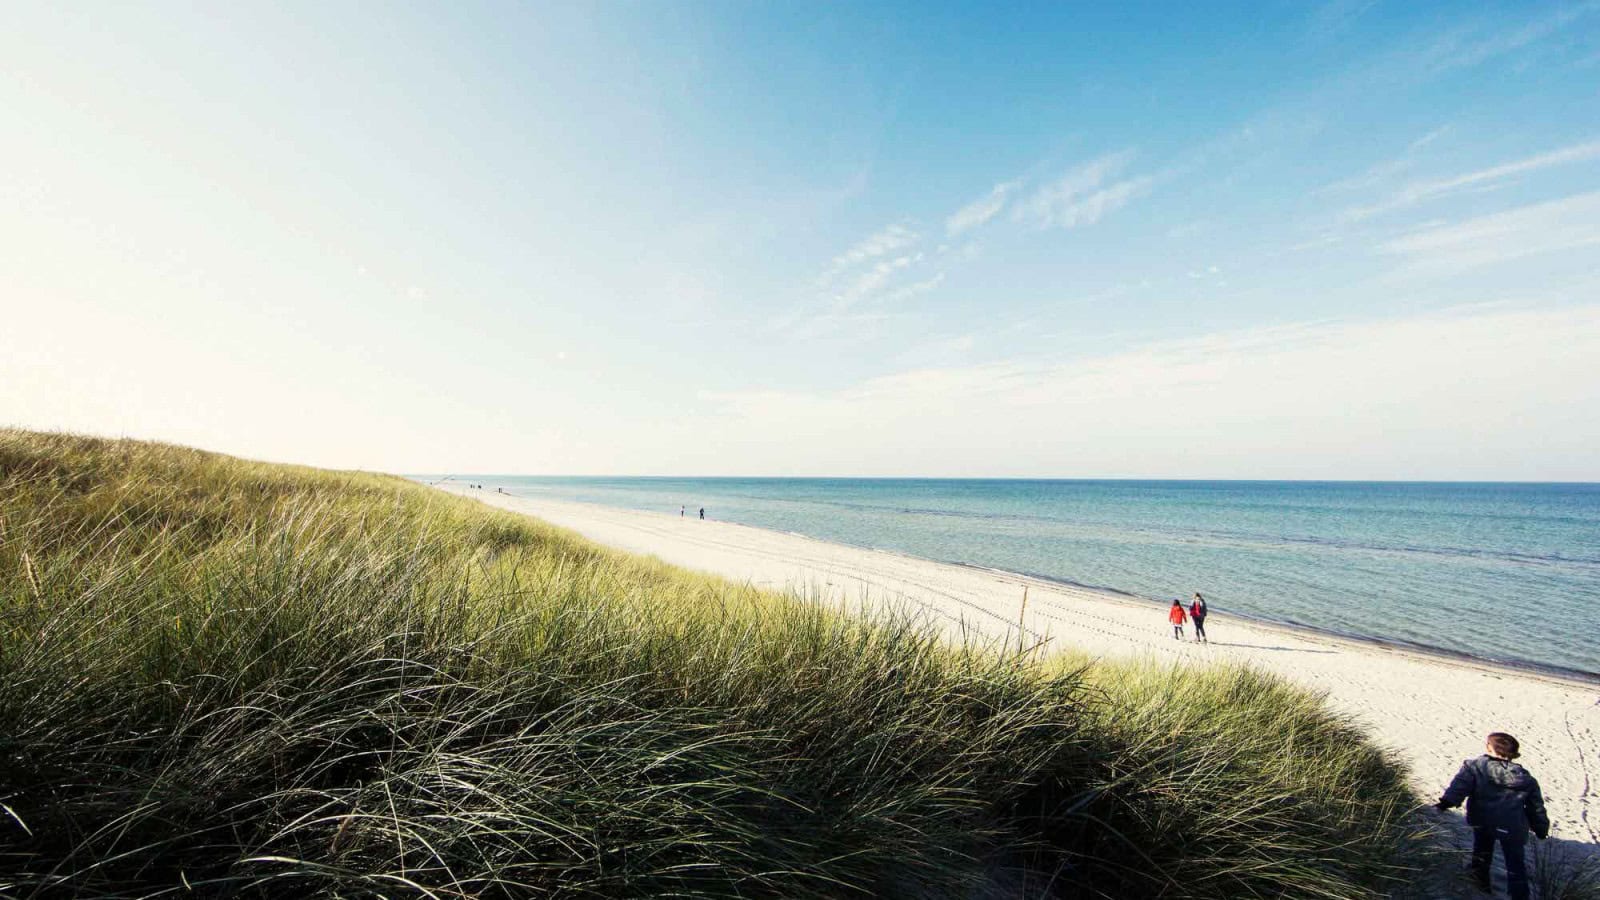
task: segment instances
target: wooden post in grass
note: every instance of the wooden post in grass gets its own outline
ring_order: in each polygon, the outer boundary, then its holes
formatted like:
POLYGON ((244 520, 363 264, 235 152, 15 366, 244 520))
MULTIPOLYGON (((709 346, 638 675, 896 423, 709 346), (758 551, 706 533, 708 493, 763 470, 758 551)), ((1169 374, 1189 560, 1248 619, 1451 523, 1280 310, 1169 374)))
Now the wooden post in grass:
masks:
POLYGON ((1028 586, 1024 584, 1024 589, 1019 617, 1018 653, 1021 654, 1023 650, 1025 635, 1024 623, 1028 596, 1028 586))

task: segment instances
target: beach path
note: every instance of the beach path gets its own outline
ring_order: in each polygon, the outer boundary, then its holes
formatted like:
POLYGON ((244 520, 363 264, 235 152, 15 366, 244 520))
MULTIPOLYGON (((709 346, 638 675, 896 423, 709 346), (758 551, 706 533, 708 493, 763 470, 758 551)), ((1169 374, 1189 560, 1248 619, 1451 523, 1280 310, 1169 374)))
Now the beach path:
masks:
POLYGON ((1543 785, 1554 837, 1600 851, 1600 684, 1240 619, 1219 610, 1207 619, 1208 646, 1174 640, 1162 604, 979 568, 936 562, 741 525, 595 505, 522 498, 447 484, 441 488, 567 528, 607 546, 856 611, 901 607, 918 611, 953 637, 971 636, 1081 650, 1100 657, 1140 657, 1169 662, 1223 661, 1248 663, 1325 694, 1332 707, 1363 725, 1377 742, 1396 751, 1411 768, 1416 788, 1425 800, 1436 797, 1464 759, 1483 753, 1484 734, 1498 730, 1515 734, 1523 744, 1523 762, 1543 785), (1017 630, 1024 587, 1029 593, 1022 633, 1017 630))

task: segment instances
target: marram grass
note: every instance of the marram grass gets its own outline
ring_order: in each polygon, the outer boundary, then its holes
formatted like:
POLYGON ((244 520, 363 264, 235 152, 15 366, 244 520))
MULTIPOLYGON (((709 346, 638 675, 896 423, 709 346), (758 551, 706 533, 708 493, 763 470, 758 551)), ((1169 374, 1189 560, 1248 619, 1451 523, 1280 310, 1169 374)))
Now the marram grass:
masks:
POLYGON ((0 897, 861 897, 1352 898, 1388 896, 1410 882, 1425 852, 1399 766, 1308 694, 1248 668, 1169 669, 948 647, 915 621, 849 619, 812 604, 608 551, 559 530, 393 478, 260 464, 164 445, 0 430, 0 897))

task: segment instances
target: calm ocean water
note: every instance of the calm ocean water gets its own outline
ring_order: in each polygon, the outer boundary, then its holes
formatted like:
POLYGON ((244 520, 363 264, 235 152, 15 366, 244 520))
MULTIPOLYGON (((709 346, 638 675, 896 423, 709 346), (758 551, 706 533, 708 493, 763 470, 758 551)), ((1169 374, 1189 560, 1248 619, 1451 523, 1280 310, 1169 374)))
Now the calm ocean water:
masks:
POLYGON ((1409 643, 1503 661, 1600 673, 1600 484, 1368 483, 1033 480, 656 478, 559 478, 504 476, 456 476, 523 495, 673 513, 706 507, 708 517, 938 560, 983 566, 1155 599, 1203 592, 1218 610, 1368 638, 1409 643))

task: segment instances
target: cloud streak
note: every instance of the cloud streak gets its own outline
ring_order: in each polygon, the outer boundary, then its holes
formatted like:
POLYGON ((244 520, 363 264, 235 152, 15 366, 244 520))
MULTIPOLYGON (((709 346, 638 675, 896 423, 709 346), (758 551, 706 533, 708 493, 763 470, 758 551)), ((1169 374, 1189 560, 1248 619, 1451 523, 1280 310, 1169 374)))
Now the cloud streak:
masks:
POLYGON ((1554 167, 1600 159, 1600 140, 1594 140, 1515 161, 1451 177, 1415 181, 1377 204, 1350 208, 1345 215, 1346 220, 1357 221, 1417 205, 1467 190, 1491 189, 1503 186, 1510 178, 1554 167))
POLYGON ((1574 22, 1600 10, 1600 2, 1590 1, 1566 6, 1546 16, 1526 22, 1516 27, 1503 27, 1486 34, 1474 35, 1459 29, 1436 39, 1419 57, 1424 70, 1434 73, 1475 66, 1487 61, 1536 44, 1548 37, 1559 34, 1574 22))
POLYGON ((1374 187, 1414 167, 1418 153, 1451 131, 1453 126, 1447 124, 1434 129, 1411 141, 1404 152, 1398 157, 1374 164, 1361 173, 1329 183, 1312 192, 1312 196, 1350 192, 1374 187))
MULTIPOLYGON (((926 253, 918 249, 924 236, 907 220, 886 226, 835 256, 816 282, 820 300, 809 314, 797 313, 785 318, 780 328, 798 328, 813 336, 827 331, 830 326, 855 321, 849 311, 863 306, 900 304, 937 289, 945 280, 950 266, 963 260, 972 247, 952 253, 946 244, 926 253), (925 264, 934 271, 916 273, 925 264)), ((1023 177, 1002 182, 944 218, 945 237, 958 237, 985 226, 1010 208, 1013 221, 1041 228, 1074 228, 1092 225, 1149 193, 1160 176, 1121 177, 1134 156, 1129 149, 1084 162, 1037 189, 1025 200, 1016 199, 1025 184, 1023 177)))
MULTIPOLYGON (((813 296, 796 309, 773 324, 774 328, 797 338, 814 338, 838 332, 848 327, 875 325, 889 317, 881 308, 906 301, 934 289, 944 280, 945 273, 941 270, 916 282, 896 284, 898 280, 923 264, 930 256, 917 248, 923 237, 909 222, 887 225, 834 257, 827 268, 812 284, 813 296), (881 309, 857 310, 875 306, 881 309)), ((936 259, 945 256, 940 252, 933 255, 936 259)))
POLYGON ((844 289, 832 294, 834 312, 848 309, 878 294, 896 274, 922 261, 923 253, 905 255, 879 261, 853 279, 844 289))
POLYGON ((1386 242, 1382 247, 1385 252, 1408 257, 1414 267, 1431 271, 1462 271, 1530 256, 1600 245, 1600 190, 1469 219, 1461 222, 1427 228, 1386 242))
POLYGON ((1020 179, 997 184, 989 193, 963 207, 946 219, 946 232, 948 236, 956 236, 987 223, 1003 210, 1011 194, 1020 187, 1020 179))
POLYGON ((830 277, 851 267, 913 245, 920 241, 920 235, 906 223, 892 224, 862 240, 834 258, 825 277, 830 277))
POLYGON ((1041 228, 1074 228, 1092 225, 1150 192, 1156 180, 1154 176, 1143 176, 1111 181, 1122 173, 1132 158, 1132 150, 1127 150, 1103 156, 1080 165, 1035 191, 1029 199, 1017 207, 1014 213, 1015 220, 1041 228))

